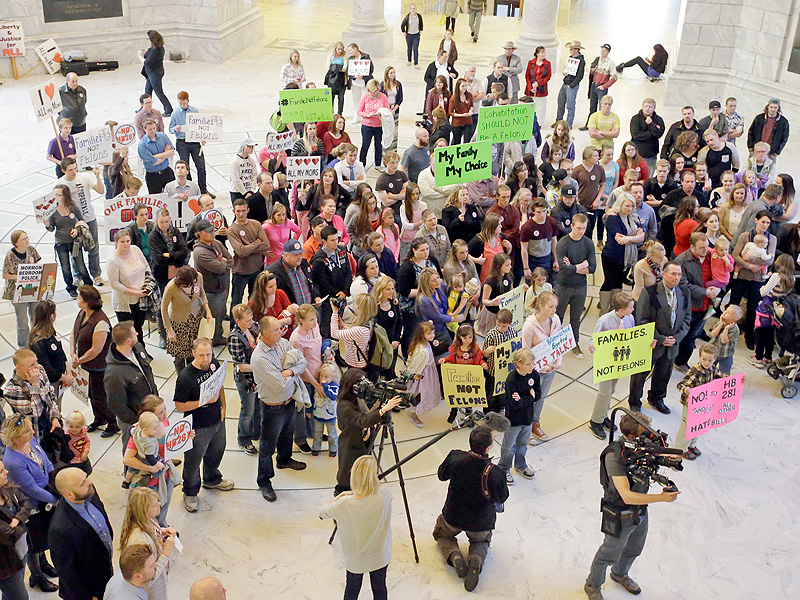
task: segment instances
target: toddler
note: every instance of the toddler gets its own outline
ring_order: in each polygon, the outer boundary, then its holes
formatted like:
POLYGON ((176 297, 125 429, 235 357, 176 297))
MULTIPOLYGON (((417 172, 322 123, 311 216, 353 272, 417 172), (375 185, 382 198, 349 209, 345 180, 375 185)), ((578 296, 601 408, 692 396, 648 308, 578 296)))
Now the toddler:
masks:
POLYGON ((713 317, 706 322, 705 329, 710 339, 710 344, 714 346, 717 350, 716 366, 720 372, 726 376, 730 375, 733 363, 733 358, 740 331, 737 322, 743 317, 743 311, 740 306, 730 303, 717 321, 713 317))
MULTIPOLYGON (((768 237, 762 234, 758 234, 753 237, 753 240, 745 245, 742 251, 742 259, 749 261, 756 259, 766 261, 770 261, 773 257, 768 253, 767 248, 769 242, 768 237)), ((767 279, 768 265, 761 265, 762 279, 767 279)))
MULTIPOLYGON (((450 290, 448 297, 448 314, 452 316, 457 316, 465 313, 467 309, 469 300, 469 295, 465 290, 464 276, 460 273, 452 276, 450 290)), ((459 323, 452 319, 446 326, 451 331, 454 333, 458 330, 459 323)))
MULTIPOLYGON (((704 282, 704 287, 716 287, 724 290, 730 282, 731 273, 734 269, 735 263, 730 251, 730 242, 725 236, 721 236, 715 241, 714 250, 710 258, 711 280, 704 282)), ((765 236, 756 236, 760 238, 765 236)))
POLYGON ((333 458, 337 456, 338 444, 338 438, 336 422, 337 407, 336 402, 339 390, 340 370, 334 362, 324 362, 320 368, 319 373, 319 382, 325 391, 325 396, 315 393, 313 408, 313 418, 314 428, 313 437, 312 456, 318 456, 321 448, 323 433, 327 428, 329 457, 333 458))
POLYGON ((85 417, 77 410, 69 414, 64 421, 67 427, 68 443, 68 447, 72 454, 70 465, 81 469, 89 476, 92 472, 92 467, 89 459, 90 443, 87 430, 85 417))
POLYGON ((135 475, 140 477, 136 483, 140 485, 146 485, 153 477, 157 477, 160 472, 165 466, 159 456, 159 439, 165 436, 164 426, 155 414, 150 412, 144 412, 140 415, 138 423, 131 429, 131 436, 137 451, 137 458, 142 462, 159 468, 158 472, 152 473, 144 470, 128 469, 122 487, 128 489, 135 475))

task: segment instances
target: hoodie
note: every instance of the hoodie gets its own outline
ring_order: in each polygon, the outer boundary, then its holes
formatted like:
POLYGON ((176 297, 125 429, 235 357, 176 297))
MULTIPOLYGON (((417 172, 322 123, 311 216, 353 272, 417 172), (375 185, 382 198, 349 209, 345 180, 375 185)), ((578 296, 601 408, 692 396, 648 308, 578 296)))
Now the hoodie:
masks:
POLYGON ((559 231, 558 236, 560 238, 570 233, 572 218, 579 213, 587 214, 586 210, 576 199, 570 207, 566 206, 563 201, 559 201, 551 211, 550 216, 557 221, 559 231))
POLYGON ((109 408, 122 423, 131 424, 137 422, 140 404, 147 395, 158 393, 150 365, 152 358, 141 343, 137 343, 133 348, 136 359, 136 364, 119 352, 114 344, 110 346, 106 360, 106 368, 104 376, 104 386, 109 408))
POLYGON ((230 170, 231 184, 230 191, 245 195, 249 193, 254 193, 258 188, 256 181, 256 177, 259 172, 258 164, 252 154, 246 157, 243 157, 245 146, 242 146, 239 152, 232 159, 230 165, 230 170))

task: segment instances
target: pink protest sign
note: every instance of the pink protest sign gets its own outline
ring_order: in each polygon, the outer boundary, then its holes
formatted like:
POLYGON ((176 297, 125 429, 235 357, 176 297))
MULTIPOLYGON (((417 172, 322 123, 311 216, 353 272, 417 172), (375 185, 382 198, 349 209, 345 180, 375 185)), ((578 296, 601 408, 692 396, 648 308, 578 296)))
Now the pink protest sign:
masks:
POLYGON ((711 429, 723 426, 731 422, 737 418, 742 395, 744 374, 742 373, 729 377, 717 379, 689 390, 686 433, 686 440, 695 438, 711 429))

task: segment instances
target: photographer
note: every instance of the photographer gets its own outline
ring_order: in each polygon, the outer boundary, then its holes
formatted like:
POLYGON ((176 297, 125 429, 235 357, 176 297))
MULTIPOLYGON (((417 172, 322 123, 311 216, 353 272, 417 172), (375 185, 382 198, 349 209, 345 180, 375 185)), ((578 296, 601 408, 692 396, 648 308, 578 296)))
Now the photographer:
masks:
POLYGON ((351 368, 342 376, 337 401, 337 418, 340 431, 337 482, 335 489, 335 495, 350 490, 350 471, 356 459, 371 452, 378 425, 385 414, 400 404, 402 398, 398 395, 381 404, 377 402, 370 408, 362 397, 357 397, 353 387, 367 375, 362 369, 351 368))
MULTIPOLYGON (((626 413, 620 420, 620 431, 624 437, 609 444, 600 456, 600 479, 604 489, 602 530, 605 534, 604 542, 595 555, 584 589, 590 600, 603 600, 600 588, 605 581, 606 568, 611 565, 611 579, 619 583, 630 593, 638 595, 642 589, 627 575, 634 561, 643 550, 648 530, 647 504, 658 502, 673 502, 680 492, 664 491, 658 494, 648 494, 649 483, 637 483, 626 473, 626 460, 622 457, 623 441, 634 441, 646 431, 646 427, 626 413)), ((637 418, 649 426, 650 418, 637 412, 637 418)))

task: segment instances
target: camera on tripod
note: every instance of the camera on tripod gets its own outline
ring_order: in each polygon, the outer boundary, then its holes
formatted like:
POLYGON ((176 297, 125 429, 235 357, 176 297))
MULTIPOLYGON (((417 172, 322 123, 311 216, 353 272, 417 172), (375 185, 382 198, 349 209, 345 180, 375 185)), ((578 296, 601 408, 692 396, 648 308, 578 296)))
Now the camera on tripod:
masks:
POLYGON ((385 404, 387 400, 395 396, 399 395, 402 399, 399 407, 417 406, 420 401, 420 394, 406 391, 409 383, 414 380, 414 374, 406 371, 395 378, 390 380, 380 377, 377 382, 373 383, 364 377, 353 386, 353 391, 356 397, 363 399, 370 409, 377 403, 381 405, 385 404))
POLYGON ((648 485, 651 481, 664 486, 664 491, 677 491, 677 487, 673 481, 658 472, 659 467, 671 468, 679 471, 683 471, 682 459, 678 456, 670 456, 670 454, 681 454, 680 450, 667 447, 666 441, 667 435, 663 432, 649 429, 633 440, 621 438, 621 458, 626 462, 626 471, 635 484, 648 485))

